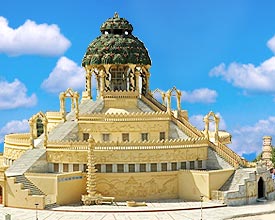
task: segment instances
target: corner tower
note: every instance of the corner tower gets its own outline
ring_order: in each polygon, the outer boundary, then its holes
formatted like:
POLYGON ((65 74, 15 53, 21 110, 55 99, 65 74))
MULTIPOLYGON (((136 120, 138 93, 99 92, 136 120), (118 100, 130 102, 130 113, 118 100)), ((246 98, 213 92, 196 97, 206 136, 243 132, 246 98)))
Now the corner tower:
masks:
POLYGON ((86 85, 85 90, 83 93, 83 99, 92 99, 91 88, 91 77, 95 75, 97 83, 96 87, 97 89, 97 98, 101 98, 126 94, 130 94, 138 96, 140 94, 144 95, 149 92, 149 78, 150 76, 149 69, 151 65, 151 61, 147 50, 142 42, 132 34, 133 28, 131 24, 124 18, 120 18, 116 12, 114 17, 107 20, 100 26, 101 35, 94 40, 89 45, 82 61, 82 65, 85 69, 86 73, 86 85))

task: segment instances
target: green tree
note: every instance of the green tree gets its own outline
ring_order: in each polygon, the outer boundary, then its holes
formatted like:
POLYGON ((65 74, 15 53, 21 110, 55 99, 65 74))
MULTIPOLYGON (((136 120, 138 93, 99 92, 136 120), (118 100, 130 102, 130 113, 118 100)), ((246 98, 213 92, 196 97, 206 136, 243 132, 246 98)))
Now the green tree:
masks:
MULTIPOLYGON (((275 149, 272 145, 272 156, 271 160, 273 164, 273 168, 275 165, 275 149)), ((257 154, 257 157, 252 161, 255 162, 259 161, 262 157, 262 153, 261 152, 258 156, 257 154)))

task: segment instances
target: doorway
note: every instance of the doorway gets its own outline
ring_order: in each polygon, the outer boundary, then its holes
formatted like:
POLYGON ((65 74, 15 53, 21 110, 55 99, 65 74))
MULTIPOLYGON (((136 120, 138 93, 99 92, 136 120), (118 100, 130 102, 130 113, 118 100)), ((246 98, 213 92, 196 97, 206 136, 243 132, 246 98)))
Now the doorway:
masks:
POLYGON ((258 183, 258 198, 262 198, 265 197, 264 186, 264 182, 262 178, 263 177, 260 177, 258 183))

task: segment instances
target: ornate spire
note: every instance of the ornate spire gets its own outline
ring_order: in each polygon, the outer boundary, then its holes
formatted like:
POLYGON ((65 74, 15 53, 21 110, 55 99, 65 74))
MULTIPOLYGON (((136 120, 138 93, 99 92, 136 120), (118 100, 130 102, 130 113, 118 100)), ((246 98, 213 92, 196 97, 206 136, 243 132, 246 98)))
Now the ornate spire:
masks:
POLYGON ((116 12, 115 11, 114 18, 118 19, 119 18, 119 14, 116 12))

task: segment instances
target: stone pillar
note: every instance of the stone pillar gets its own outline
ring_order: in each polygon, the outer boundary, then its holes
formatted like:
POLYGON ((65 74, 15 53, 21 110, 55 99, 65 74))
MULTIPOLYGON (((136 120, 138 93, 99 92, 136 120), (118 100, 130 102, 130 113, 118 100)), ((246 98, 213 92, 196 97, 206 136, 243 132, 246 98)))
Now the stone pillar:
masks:
POLYGON ((30 133, 30 148, 34 148, 34 135, 33 126, 34 126, 33 123, 34 125, 33 120, 34 122, 33 118, 31 118, 29 119, 30 133))
POLYGON ((79 96, 78 92, 75 92, 74 96, 75 108, 75 115, 77 121, 79 117, 79 96))
POLYGON ((69 163, 71 164, 68 164, 68 170, 69 172, 73 172, 73 164, 69 163))
POLYGON ((112 171, 113 173, 117 173, 117 164, 113 164, 112 169, 113 167, 112 171))
POLYGON ((91 90, 91 85, 92 87, 91 82, 91 75, 92 77, 91 71, 90 69, 86 67, 85 69, 86 71, 86 93, 84 98, 87 99, 92 99, 91 90))
POLYGON ((128 164, 124 164, 124 172, 127 173, 129 172, 129 168, 128 164))
POLYGON ((106 164, 102 164, 101 167, 101 173, 106 173, 106 164))
POLYGON ((59 163, 58 166, 58 170, 61 174, 63 171, 63 163, 59 163))
POLYGON ((99 95, 102 99, 103 97, 104 90, 105 84, 105 75, 106 75, 104 70, 102 68, 99 73, 100 81, 100 87, 99 89, 100 95, 99 95))
POLYGON ((139 94, 140 92, 139 89, 140 91, 139 86, 139 80, 140 72, 137 70, 136 69, 134 73, 135 75, 135 92, 136 90, 139 94))
POLYGON ((146 68, 146 75, 145 73, 146 77, 146 83, 147 81, 146 86, 146 93, 148 93, 150 88, 149 81, 150 83, 150 74, 148 70, 146 68))
POLYGON ((262 155, 262 159, 267 166, 268 167, 272 167, 272 160, 271 162, 272 156, 272 143, 271 145, 272 137, 270 136, 264 136, 263 139, 262 155))
POLYGON ((203 120, 205 124, 204 134, 207 139, 209 140, 209 118, 206 116, 208 115, 206 115, 203 120))
POLYGON ((218 132, 219 130, 219 125, 220 119, 216 114, 215 117, 215 142, 218 142, 219 140, 218 132))
POLYGON ((140 172, 140 164, 135 164, 135 172, 140 172))
POLYGON ((181 110, 181 93, 178 89, 176 92, 177 98, 177 109, 179 113, 181 110))
POLYGON ((46 118, 44 118, 42 122, 43 123, 44 135, 44 148, 47 148, 48 136, 47 126, 48 122, 46 118))
POLYGON ((186 170, 190 170, 190 161, 186 161, 186 170))
POLYGON ((96 176, 95 159, 94 152, 95 144, 95 140, 94 140, 91 135, 88 140, 88 154, 87 171, 87 187, 86 185, 87 194, 91 196, 95 196, 96 194, 96 176))
POLYGON ((146 172, 150 172, 151 171, 150 164, 148 163, 146 163, 146 172))
POLYGON ((160 172, 161 170, 161 163, 157 163, 157 172, 160 172))
POLYGON ((171 111, 171 92, 169 89, 168 92, 166 94, 167 103, 166 108, 167 106, 167 111, 170 115, 171 111))
POLYGON ((61 117, 65 122, 66 120, 65 105, 65 93, 63 92, 61 92, 59 96, 60 102, 60 111, 61 117))
POLYGON ((166 104, 165 101, 166 96, 164 92, 160 92, 162 100, 162 104, 166 106, 168 105, 166 104))
POLYGON ((167 171, 171 171, 172 170, 172 166, 171 162, 168 162, 167 165, 167 171))

